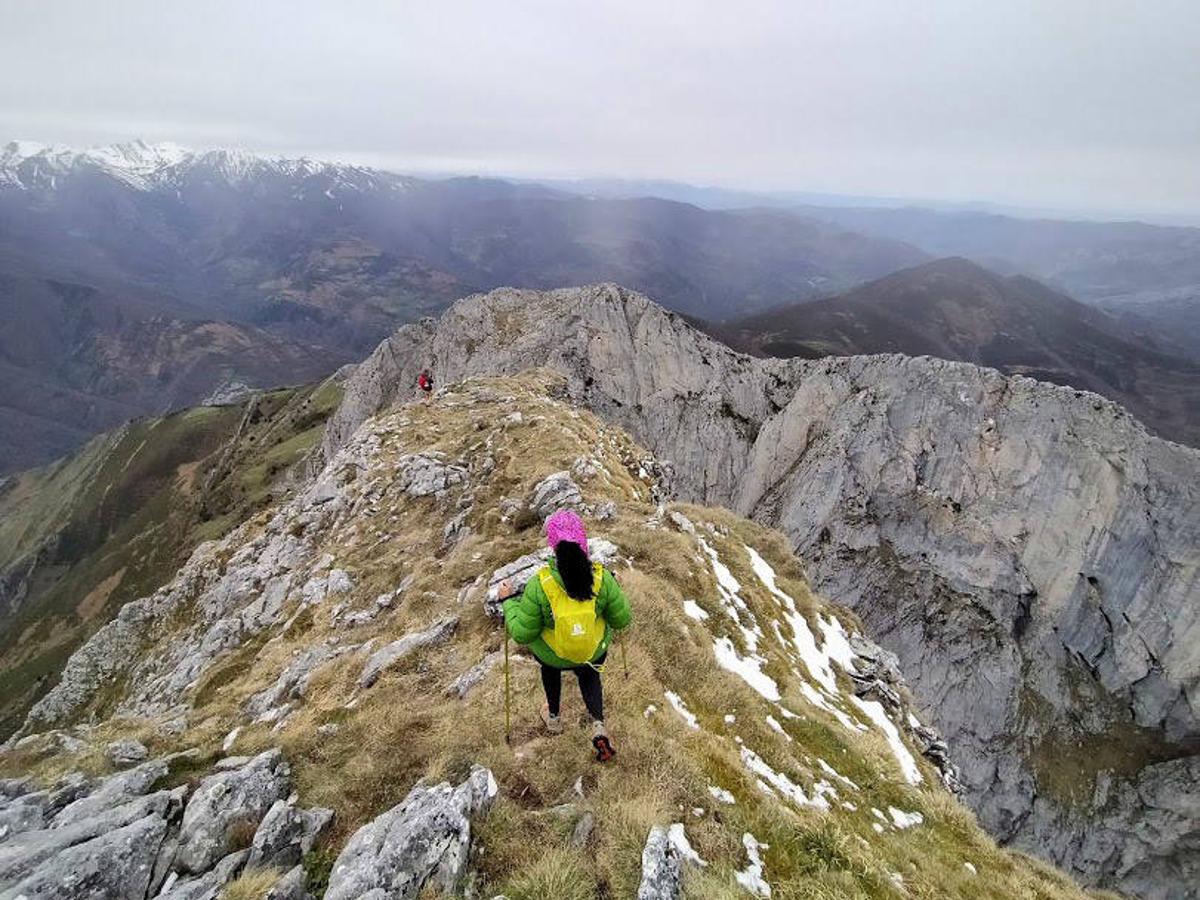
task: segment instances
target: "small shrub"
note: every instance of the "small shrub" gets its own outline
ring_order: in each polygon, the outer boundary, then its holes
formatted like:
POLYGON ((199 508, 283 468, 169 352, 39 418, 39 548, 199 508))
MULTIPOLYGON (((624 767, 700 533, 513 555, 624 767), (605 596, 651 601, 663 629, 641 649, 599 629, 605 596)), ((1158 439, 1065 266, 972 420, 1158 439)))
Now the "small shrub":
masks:
POLYGON ((329 878, 337 855, 331 848, 318 848, 311 851, 304 856, 302 863, 305 875, 305 890, 315 898, 322 898, 328 886, 329 878))

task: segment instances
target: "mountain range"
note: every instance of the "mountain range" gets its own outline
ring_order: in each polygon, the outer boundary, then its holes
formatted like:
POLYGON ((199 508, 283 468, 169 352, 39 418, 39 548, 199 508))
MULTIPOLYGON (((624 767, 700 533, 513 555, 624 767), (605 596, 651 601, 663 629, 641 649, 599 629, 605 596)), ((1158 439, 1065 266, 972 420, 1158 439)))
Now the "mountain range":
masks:
POLYGON ((1100 394, 1122 404, 1159 435, 1193 445, 1200 444, 1200 361, 1166 351, 1153 337, 1133 333, 1125 324, 1096 308, 1078 302, 1024 275, 1000 276, 964 259, 950 258, 897 272, 838 296, 782 307, 708 328, 736 348, 760 355, 816 357, 835 355, 898 353, 964 361, 1100 394))
POLYGON ((945 316, 912 317, 891 341, 879 341, 882 319, 863 327, 875 337, 826 341, 825 353, 892 349, 995 364, 1099 392, 1126 404, 1160 434, 1184 441, 1195 440, 1194 373, 1195 298, 1197 229, 1102 223, 1030 222, 983 214, 837 207, 709 209, 654 197, 583 195, 536 185, 472 178, 422 180, 353 165, 136 142, 83 151, 12 142, 0 154, 0 369, 0 474, 47 461, 135 415, 160 415, 196 402, 233 400, 245 389, 306 383, 362 356, 399 325, 438 312, 466 293, 507 285, 541 288, 606 280, 629 284, 698 321, 735 323, 762 312, 733 343, 760 352, 792 352, 775 307, 830 297, 953 252, 1008 273, 1032 274, 1109 311, 1111 320, 1016 278, 1002 291, 978 273, 962 284, 961 304, 992 297, 985 319, 998 334, 1041 333, 1034 349, 1020 336, 992 341, 951 336, 945 316), (784 340, 751 335, 761 321, 784 340), (1016 305, 1005 328, 1006 301, 1016 305))
POLYGON ((87 151, 11 143, 0 154, 0 307, 6 326, 0 358, 10 386, 0 408, 0 472, 50 459, 135 413, 162 413, 230 385, 267 386, 308 381, 364 354, 398 325, 440 310, 471 291, 509 284, 542 287, 614 278, 652 292, 674 308, 711 319, 839 289, 925 259, 923 252, 897 241, 859 236, 837 226, 777 211, 712 212, 659 199, 590 199, 534 186, 471 178, 428 182, 361 167, 220 150, 203 152, 137 142, 87 151), (123 364, 155 379, 153 391, 124 377, 123 364))
POLYGON ((1135 221, 1102 222, 1025 219, 983 212, 853 208, 822 206, 795 206, 797 212, 840 224, 861 233, 910 242, 936 256, 963 256, 1003 274, 1025 273, 1076 299, 1097 306, 1126 321, 1132 328, 1148 331, 1163 345, 1200 357, 1200 330, 1195 327, 1200 315, 1200 228, 1153 225, 1135 221))

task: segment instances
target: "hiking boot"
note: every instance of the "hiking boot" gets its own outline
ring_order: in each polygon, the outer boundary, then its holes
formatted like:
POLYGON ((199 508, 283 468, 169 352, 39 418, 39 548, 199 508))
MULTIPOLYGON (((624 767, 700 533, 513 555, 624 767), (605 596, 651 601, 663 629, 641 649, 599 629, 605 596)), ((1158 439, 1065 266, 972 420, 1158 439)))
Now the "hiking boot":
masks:
POLYGON ((596 752, 596 757, 599 762, 606 762, 610 760, 615 756, 616 752, 612 745, 603 722, 597 720, 593 725, 593 731, 592 744, 596 752))
POLYGON ((541 718, 548 732, 553 735, 561 734, 563 729, 562 723, 560 715, 550 715, 548 704, 543 704, 541 711, 541 718))

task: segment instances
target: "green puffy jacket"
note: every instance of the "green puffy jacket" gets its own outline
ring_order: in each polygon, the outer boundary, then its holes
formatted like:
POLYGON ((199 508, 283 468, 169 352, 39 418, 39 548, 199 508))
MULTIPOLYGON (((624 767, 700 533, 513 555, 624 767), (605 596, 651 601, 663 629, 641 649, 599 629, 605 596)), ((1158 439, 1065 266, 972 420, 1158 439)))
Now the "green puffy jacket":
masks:
MULTIPOLYGON (((516 643, 529 646, 535 656, 546 665, 567 670, 577 665, 558 656, 547 644, 542 636, 544 629, 553 628, 554 621, 550 603, 536 573, 527 583, 521 596, 511 598, 503 604, 506 626, 509 634, 516 643)), ((596 612, 606 623, 604 636, 593 658, 593 662, 607 652, 614 630, 621 630, 630 624, 632 616, 628 600, 613 576, 606 568, 603 573, 600 591, 596 598, 596 612)), ((552 560, 549 564, 554 579, 562 586, 562 581, 552 560)))

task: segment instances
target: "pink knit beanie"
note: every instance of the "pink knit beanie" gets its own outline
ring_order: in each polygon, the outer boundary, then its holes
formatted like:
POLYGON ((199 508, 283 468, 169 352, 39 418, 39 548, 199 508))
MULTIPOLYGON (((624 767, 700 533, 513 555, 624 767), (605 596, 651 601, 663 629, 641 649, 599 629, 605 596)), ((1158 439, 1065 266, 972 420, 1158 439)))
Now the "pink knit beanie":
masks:
POLYGON ((548 545, 551 549, 555 549, 560 541, 564 540, 575 543, 581 547, 585 554, 588 554, 588 540, 584 524, 576 513, 568 509, 560 509, 551 515, 547 520, 545 525, 548 545))

